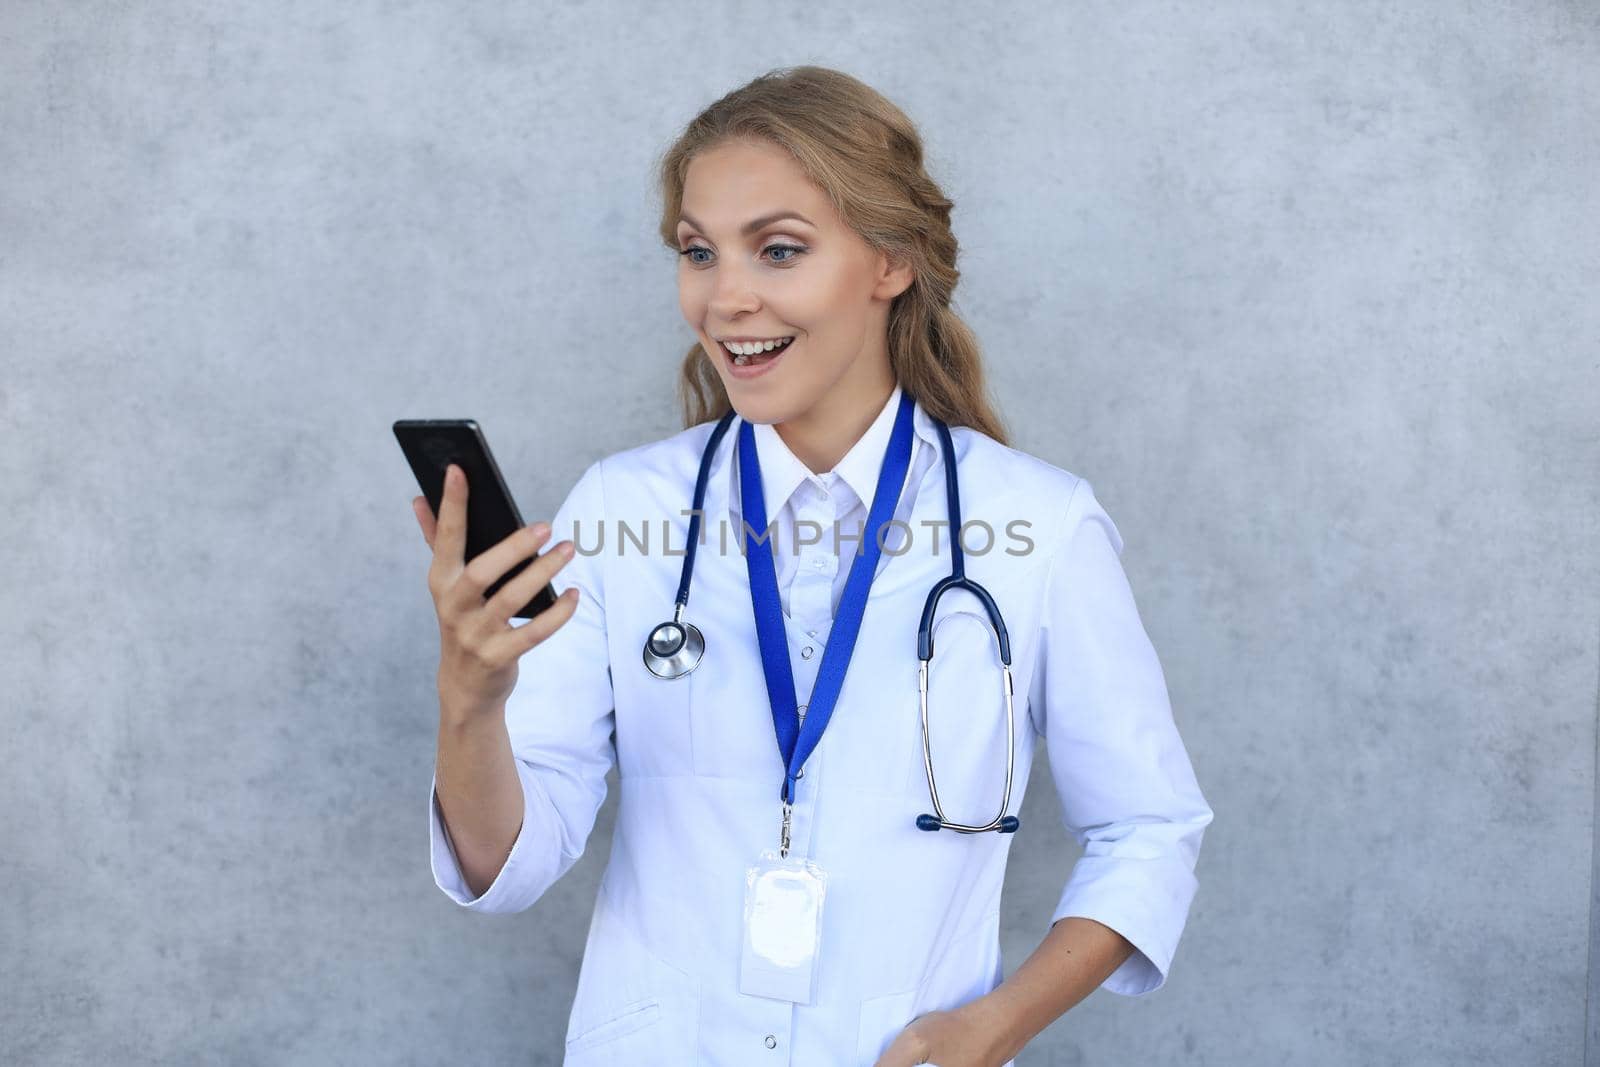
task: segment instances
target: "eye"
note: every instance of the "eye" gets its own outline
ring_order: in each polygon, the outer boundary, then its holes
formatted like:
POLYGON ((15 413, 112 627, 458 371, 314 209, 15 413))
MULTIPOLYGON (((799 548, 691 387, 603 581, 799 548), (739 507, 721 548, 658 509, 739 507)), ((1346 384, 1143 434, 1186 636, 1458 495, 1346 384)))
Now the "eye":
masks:
MULTIPOLYGON (((787 264, 805 253, 809 250, 803 246, 773 243, 766 246, 762 249, 763 254, 770 253, 784 252, 790 254, 780 257, 769 257, 769 261, 776 265, 787 264)), ((701 265, 707 264, 710 260, 694 258, 694 253, 701 252, 710 254, 711 250, 702 246, 695 245, 680 250, 678 254, 687 257, 690 264, 701 265)))
POLYGON ((763 249, 764 252, 775 252, 780 251, 793 253, 786 257, 772 260, 776 263, 788 263, 805 252, 804 248, 798 246, 783 244, 772 244, 763 249))

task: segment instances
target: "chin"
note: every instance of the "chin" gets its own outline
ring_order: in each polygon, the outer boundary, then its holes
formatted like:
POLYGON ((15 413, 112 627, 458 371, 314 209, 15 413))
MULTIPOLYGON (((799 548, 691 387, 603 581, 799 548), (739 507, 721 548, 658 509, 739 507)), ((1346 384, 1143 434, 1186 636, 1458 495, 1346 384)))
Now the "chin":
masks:
POLYGON ((728 391, 732 406, 742 420, 755 424, 773 424, 781 422, 788 417, 788 405, 780 398, 758 398, 739 395, 739 390, 735 388, 728 391))

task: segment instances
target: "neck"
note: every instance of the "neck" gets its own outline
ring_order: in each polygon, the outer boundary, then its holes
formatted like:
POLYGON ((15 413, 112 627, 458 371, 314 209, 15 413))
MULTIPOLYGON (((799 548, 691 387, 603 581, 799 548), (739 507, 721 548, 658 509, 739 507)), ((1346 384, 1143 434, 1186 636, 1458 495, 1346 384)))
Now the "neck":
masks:
POLYGON ((897 383, 891 375, 873 383, 872 387, 856 387, 845 390, 836 390, 807 412, 776 424, 774 428, 790 451, 815 474, 831 472, 871 425, 886 404, 897 383))

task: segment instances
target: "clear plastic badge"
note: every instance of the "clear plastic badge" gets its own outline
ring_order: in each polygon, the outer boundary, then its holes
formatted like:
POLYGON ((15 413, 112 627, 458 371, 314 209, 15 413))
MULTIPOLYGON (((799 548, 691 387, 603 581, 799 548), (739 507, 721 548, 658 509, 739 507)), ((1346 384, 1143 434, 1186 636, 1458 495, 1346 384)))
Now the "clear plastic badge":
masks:
POLYGON ((803 1004, 813 1003, 822 912, 827 875, 816 863, 794 857, 780 858, 777 852, 768 849, 747 872, 744 910, 744 931, 740 973, 740 993, 803 1004))

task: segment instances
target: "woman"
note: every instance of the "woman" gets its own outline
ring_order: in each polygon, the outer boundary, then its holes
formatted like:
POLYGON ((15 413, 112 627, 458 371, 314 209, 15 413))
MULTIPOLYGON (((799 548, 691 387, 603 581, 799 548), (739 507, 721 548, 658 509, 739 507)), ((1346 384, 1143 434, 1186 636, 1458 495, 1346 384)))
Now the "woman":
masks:
POLYGON ((582 854, 614 764, 622 797, 568 1028, 565 1063, 999 1065, 1096 986, 1136 996, 1163 984, 1196 887, 1192 868, 1211 816, 1173 722, 1164 681, 1120 566, 1121 536, 1084 479, 1011 448, 986 399, 977 343, 949 305, 958 276, 949 202, 924 171, 918 134, 903 112, 855 78, 803 66, 762 76, 699 114, 662 160, 663 238, 678 254, 679 307, 698 340, 681 367, 686 430, 592 463, 548 525, 534 524, 463 566, 466 485, 452 468, 436 524, 418 496, 441 632, 441 722, 430 812, 433 872, 440 888, 467 909, 505 913, 529 908, 582 854), (1084 845, 1040 948, 1005 982, 998 947, 999 896, 1012 835, 994 812, 1015 816, 1042 738, 1068 827, 1084 845), (987 590, 1006 626, 1016 721, 1010 737, 999 637, 980 595, 957 587, 937 599, 926 698, 935 804, 925 758, 917 631, 931 587, 953 572, 946 448, 954 451, 964 573, 987 590), (693 543, 692 595, 680 615, 703 635, 703 649, 669 626, 689 544, 693 543), (482 591, 554 534, 573 532, 486 602, 482 591), (549 580, 562 595, 555 606, 521 625, 509 616, 549 580))

